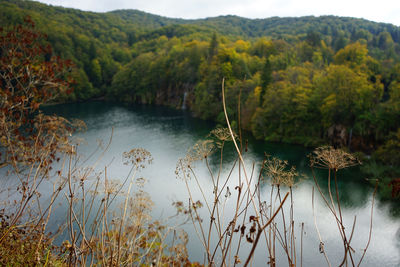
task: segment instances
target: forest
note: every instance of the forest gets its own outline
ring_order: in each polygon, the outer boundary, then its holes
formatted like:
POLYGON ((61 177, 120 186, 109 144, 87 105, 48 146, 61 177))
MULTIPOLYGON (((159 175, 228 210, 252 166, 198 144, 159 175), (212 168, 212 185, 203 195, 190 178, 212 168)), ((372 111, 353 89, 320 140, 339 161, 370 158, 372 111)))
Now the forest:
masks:
POLYGON ((32 1, 6 0, 0 3, 0 26, 3 31, 22 23, 27 14, 31 17, 37 29, 46 34, 55 54, 72 61, 74 65, 69 75, 73 81, 73 93, 63 94, 55 101, 60 102, 83 101, 97 99, 135 103, 164 105, 179 109, 183 106, 202 119, 214 120, 223 125, 225 121, 222 107, 221 82, 225 78, 226 102, 228 111, 233 119, 232 125, 251 132, 256 138, 271 141, 291 143, 314 147, 325 143, 360 152, 360 157, 367 155, 374 166, 380 165, 379 171, 367 164, 363 168, 372 175, 384 175, 389 181, 400 176, 400 75, 400 28, 391 24, 377 23, 361 19, 331 16, 288 18, 247 19, 235 16, 225 16, 194 20, 175 19, 158 16, 135 10, 120 10, 104 13, 96 13, 51 6, 32 1))
POLYGON ((190 20, 161 17, 136 10, 119 10, 103 13, 88 12, 22 0, 1 0, 0 8, 0 266, 285 266, 362 266, 396 266, 399 260, 400 134, 400 27, 355 18, 330 16, 312 17, 251 19, 229 16, 190 20), (80 119, 62 115, 62 109, 91 115, 80 119), (134 109, 159 109, 140 123, 146 112, 136 113, 134 109), (188 135, 189 119, 200 123, 188 135), (295 153, 284 157, 285 146, 295 153), (101 106, 103 111, 91 108, 92 104, 101 106), (103 132, 109 140, 100 140, 103 132), (154 163, 149 172, 141 172, 154 163))

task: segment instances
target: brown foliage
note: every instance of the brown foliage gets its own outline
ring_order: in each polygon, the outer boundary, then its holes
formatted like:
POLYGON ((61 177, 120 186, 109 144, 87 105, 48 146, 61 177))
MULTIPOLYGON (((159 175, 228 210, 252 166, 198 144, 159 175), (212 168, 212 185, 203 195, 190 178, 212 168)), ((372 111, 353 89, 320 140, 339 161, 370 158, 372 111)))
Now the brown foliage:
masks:
POLYGON ((15 163, 26 163, 31 164, 38 161, 38 156, 43 147, 51 146, 51 152, 48 156, 49 160, 57 158, 54 153, 60 146, 65 144, 65 139, 74 129, 74 124, 64 119, 55 117, 38 115, 38 110, 41 104, 51 101, 61 92, 67 93, 70 89, 66 74, 72 66, 71 61, 65 60, 53 55, 51 47, 45 41, 46 35, 35 31, 34 22, 27 16, 24 25, 19 25, 7 31, 0 29, 0 134, 0 146, 4 148, 0 156, 0 167, 15 163))

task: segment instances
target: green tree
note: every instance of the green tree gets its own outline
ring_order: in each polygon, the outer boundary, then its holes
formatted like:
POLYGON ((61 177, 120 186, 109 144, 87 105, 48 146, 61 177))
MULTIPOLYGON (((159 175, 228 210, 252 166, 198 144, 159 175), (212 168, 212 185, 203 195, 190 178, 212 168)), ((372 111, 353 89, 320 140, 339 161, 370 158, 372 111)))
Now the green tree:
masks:
POLYGON ((217 34, 214 32, 211 39, 208 50, 208 56, 209 60, 213 60, 211 59, 218 53, 218 49, 219 43, 217 38, 217 34))
POLYGON ((89 77, 94 86, 98 88, 102 85, 102 73, 101 66, 98 59, 93 59, 90 64, 89 73, 89 77))
POLYGON ((355 67, 362 65, 366 61, 368 54, 368 50, 366 46, 367 45, 363 45, 358 42, 355 43, 351 44, 350 44, 339 50, 334 57, 334 60, 335 64, 345 64, 354 68, 355 67))
POLYGON ((260 102, 262 102, 265 92, 268 86, 272 81, 272 67, 269 58, 266 58, 265 61, 264 65, 261 72, 261 91, 259 95, 260 99, 260 102))
POLYGON ((317 95, 319 95, 320 103, 320 109, 323 119, 323 123, 326 128, 333 124, 343 124, 348 127, 352 127, 352 126, 360 115, 373 108, 381 99, 383 91, 383 85, 379 83, 372 83, 369 79, 368 75, 364 73, 356 72, 349 68, 343 65, 331 65, 322 76, 323 77, 318 78, 317 87, 317 95))

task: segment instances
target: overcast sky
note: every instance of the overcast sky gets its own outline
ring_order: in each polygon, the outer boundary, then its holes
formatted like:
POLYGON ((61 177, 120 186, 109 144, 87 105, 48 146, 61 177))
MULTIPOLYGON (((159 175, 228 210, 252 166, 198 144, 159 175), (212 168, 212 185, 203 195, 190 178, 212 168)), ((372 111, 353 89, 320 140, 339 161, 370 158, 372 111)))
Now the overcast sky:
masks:
POLYGON ((400 26, 400 0, 292 0, 38 0, 41 2, 51 4, 57 6, 71 7, 83 10, 102 12, 120 9, 136 9, 155 14, 169 17, 180 18, 199 18, 212 17, 222 15, 236 15, 249 18, 266 18, 274 16, 287 17, 285 16, 328 15, 346 16, 369 19, 373 21, 390 23, 400 26))

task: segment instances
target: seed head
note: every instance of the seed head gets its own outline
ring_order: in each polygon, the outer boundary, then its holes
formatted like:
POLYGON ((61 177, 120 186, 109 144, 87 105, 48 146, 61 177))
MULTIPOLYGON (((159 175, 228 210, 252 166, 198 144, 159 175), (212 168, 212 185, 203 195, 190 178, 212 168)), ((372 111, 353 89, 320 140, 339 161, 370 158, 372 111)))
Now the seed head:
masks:
MULTIPOLYGON (((216 128, 210 132, 209 137, 216 139, 215 142, 217 146, 217 147, 221 148, 225 142, 233 141, 232 136, 228 128, 216 128)), ((237 136, 234 132, 234 138, 238 137, 237 136)))
POLYGON ((318 168, 336 170, 342 169, 360 164, 361 163, 356 157, 351 154, 340 149, 336 149, 331 146, 325 146, 314 149, 314 153, 310 155, 310 165, 318 168))
POLYGON ((273 157, 268 157, 264 163, 264 167, 267 177, 268 175, 271 179, 271 183, 274 185, 285 185, 291 187, 294 185, 294 179, 299 175, 296 171, 295 167, 293 166, 289 168, 288 163, 289 162, 273 157))
POLYGON ((124 152, 123 155, 123 163, 126 165, 131 164, 139 169, 140 168, 144 168, 146 163, 151 164, 153 160, 153 158, 150 152, 142 148, 134 148, 128 152, 124 152))

